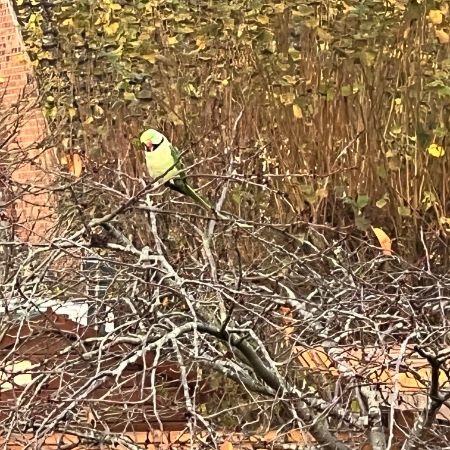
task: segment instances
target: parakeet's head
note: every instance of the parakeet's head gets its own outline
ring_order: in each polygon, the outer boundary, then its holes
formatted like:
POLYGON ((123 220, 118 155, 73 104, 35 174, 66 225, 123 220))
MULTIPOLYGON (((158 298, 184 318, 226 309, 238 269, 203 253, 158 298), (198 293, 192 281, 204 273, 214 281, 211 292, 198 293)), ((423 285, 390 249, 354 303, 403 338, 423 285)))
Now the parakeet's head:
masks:
POLYGON ((149 152, 153 151, 162 144, 165 139, 166 139, 164 135, 156 130, 152 129, 148 129, 141 134, 140 139, 141 144, 144 146, 144 150, 149 152))

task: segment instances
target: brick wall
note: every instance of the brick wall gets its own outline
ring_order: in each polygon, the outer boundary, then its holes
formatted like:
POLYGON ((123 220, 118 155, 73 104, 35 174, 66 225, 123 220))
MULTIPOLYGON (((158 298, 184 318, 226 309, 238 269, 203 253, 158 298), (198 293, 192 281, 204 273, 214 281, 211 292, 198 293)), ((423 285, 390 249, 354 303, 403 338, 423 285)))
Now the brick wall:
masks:
POLYGON ((39 144, 46 135, 46 121, 39 106, 37 90, 34 82, 32 66, 26 52, 11 0, 0 0, 0 120, 0 128, 0 137, 5 134, 4 128, 8 125, 12 129, 17 125, 15 137, 0 149, 0 167, 3 178, 3 187, 14 185, 14 189, 0 197, 1 204, 7 196, 10 199, 19 192, 24 193, 10 208, 9 217, 14 217, 16 235, 23 239, 34 241, 41 241, 47 235, 53 223, 53 214, 51 196, 43 189, 51 180, 47 170, 55 163, 53 151, 40 148, 39 144))

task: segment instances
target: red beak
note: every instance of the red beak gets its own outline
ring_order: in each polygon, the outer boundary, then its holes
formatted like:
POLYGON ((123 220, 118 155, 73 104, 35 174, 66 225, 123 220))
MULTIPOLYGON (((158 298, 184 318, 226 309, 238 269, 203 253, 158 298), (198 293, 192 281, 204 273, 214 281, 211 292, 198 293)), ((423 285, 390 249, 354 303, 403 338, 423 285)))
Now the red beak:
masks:
POLYGON ((146 142, 145 144, 146 150, 147 151, 151 152, 153 150, 153 146, 152 142, 148 141, 150 142, 146 142))

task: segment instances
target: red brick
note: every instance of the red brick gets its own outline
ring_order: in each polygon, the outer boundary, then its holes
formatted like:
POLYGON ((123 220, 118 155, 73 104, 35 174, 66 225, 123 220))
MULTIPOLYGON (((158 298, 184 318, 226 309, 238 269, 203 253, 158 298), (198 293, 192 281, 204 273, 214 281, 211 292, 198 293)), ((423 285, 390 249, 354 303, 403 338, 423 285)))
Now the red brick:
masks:
MULTIPOLYGON (((0 79, 5 79, 0 84, 0 93, 2 97, 0 108, 4 108, 14 103, 24 90, 31 93, 36 89, 28 83, 29 76, 32 75, 32 69, 26 59, 19 56, 25 50, 22 46, 22 40, 15 25, 17 21, 12 17, 13 11, 4 0, 0 0, 0 79)), ((33 195, 27 194, 15 205, 19 218, 21 230, 19 234, 22 239, 28 239, 32 241, 40 240, 53 225, 52 197, 48 194, 33 195)), ((24 164, 12 174, 13 179, 20 183, 44 185, 49 180, 48 176, 39 166, 47 167, 52 164, 50 153, 40 155, 37 151, 27 153, 29 158, 37 156, 37 165, 24 164)), ((31 146, 45 136, 46 124, 41 110, 37 108, 25 114, 22 121, 22 126, 19 132, 19 144, 26 147, 31 146)), ((12 156, 14 162, 20 165, 20 160, 26 155, 19 152, 12 156)), ((9 150, 17 152, 17 145, 13 142, 9 150)), ((35 100, 30 97, 30 108, 35 100)))

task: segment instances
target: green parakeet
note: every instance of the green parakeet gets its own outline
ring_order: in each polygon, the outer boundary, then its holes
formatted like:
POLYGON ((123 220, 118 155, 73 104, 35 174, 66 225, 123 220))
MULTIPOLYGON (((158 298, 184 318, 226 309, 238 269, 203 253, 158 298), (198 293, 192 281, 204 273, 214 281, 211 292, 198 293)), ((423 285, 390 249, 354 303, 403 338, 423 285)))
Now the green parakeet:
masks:
POLYGON ((183 170, 183 165, 180 159, 178 151, 163 134, 153 129, 149 129, 141 134, 140 141, 144 147, 146 164, 149 174, 153 178, 162 177, 166 182, 165 184, 172 189, 189 197, 201 206, 208 210, 213 210, 212 205, 193 188, 188 183, 186 179, 186 175, 183 170))

